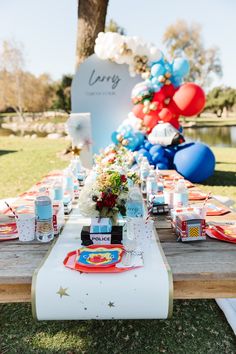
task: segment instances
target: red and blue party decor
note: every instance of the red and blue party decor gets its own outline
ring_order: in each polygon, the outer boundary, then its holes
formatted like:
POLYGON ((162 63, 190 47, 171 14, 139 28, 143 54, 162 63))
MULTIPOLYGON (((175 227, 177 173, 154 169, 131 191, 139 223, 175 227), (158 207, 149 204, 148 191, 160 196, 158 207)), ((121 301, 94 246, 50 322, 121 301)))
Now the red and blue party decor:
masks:
POLYGON ((175 58, 171 61, 167 60, 162 52, 150 43, 145 43, 136 37, 115 36, 110 33, 99 34, 95 47, 96 54, 102 59, 109 59, 119 64, 128 64, 131 76, 140 75, 144 80, 136 85, 132 91, 131 98, 133 105, 132 111, 116 131, 112 133, 112 140, 114 144, 123 146, 139 155, 145 156, 150 164, 161 169, 176 168, 179 173, 192 182, 201 182, 213 174, 215 163, 215 158, 210 148, 203 144, 194 142, 189 145, 181 146, 184 141, 183 130, 179 122, 179 116, 188 117, 195 116, 201 113, 205 105, 206 98, 203 89, 194 82, 184 82, 184 78, 188 75, 190 68, 189 60, 183 55, 175 58))

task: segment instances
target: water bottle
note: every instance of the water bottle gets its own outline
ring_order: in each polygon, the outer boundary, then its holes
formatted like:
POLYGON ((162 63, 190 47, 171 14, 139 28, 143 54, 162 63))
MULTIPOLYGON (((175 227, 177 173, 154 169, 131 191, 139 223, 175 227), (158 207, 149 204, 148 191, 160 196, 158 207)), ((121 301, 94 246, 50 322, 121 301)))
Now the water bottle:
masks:
POLYGON ((126 204, 126 215, 128 218, 131 217, 142 217, 143 215, 143 202, 142 195, 141 195, 139 187, 134 187, 136 186, 132 187, 129 190, 128 196, 126 204))
POLYGON ((58 234, 64 225, 65 223, 64 210, 63 197, 64 195, 63 184, 62 180, 59 179, 55 181, 54 186, 54 202, 53 200, 54 208, 56 204, 57 212, 56 216, 57 218, 57 224, 58 234))
POLYGON ((70 164, 70 168, 75 177, 76 179, 79 172, 80 173, 83 169, 81 161, 79 157, 80 156, 77 156, 72 159, 70 164))
POLYGON ((149 174, 150 167, 148 162, 147 160, 143 158, 142 163, 141 161, 140 172, 141 188, 141 192, 144 194, 148 193, 147 192, 146 186, 147 178, 149 174))
POLYGON ((53 217, 53 211, 52 202, 49 196, 45 195, 41 195, 41 196, 36 197, 35 204, 36 227, 36 237, 38 241, 43 242, 49 242, 54 239, 53 217))
POLYGON ((185 184, 185 183, 184 179, 179 179, 176 185, 174 192, 173 201, 174 207, 187 207, 188 205, 188 190, 185 184))
POLYGON ((67 195, 69 195, 72 201, 74 200, 74 178, 73 174, 70 169, 71 168, 67 168, 64 173, 64 190, 67 195))
POLYGON ((147 194, 148 195, 152 194, 153 195, 157 194, 158 190, 158 186, 157 181, 156 174, 154 170, 154 168, 153 166, 150 172, 148 177, 147 178, 146 188, 147 194))

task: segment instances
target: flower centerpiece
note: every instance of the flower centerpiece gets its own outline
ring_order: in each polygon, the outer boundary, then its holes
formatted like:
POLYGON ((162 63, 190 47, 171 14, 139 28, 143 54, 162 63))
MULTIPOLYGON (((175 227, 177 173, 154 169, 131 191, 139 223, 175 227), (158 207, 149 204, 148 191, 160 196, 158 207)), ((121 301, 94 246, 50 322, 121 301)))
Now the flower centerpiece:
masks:
POLYGON ((121 167, 125 172, 125 174, 127 169, 127 172, 134 162, 134 153, 122 146, 119 146, 112 144, 108 146, 97 155, 95 155, 95 158, 96 168, 104 170, 105 169, 112 169, 110 168, 117 170, 121 167))
POLYGON ((123 216, 127 215, 126 214, 126 202, 128 194, 128 189, 127 176, 116 170, 106 170, 96 175, 95 179, 89 180, 85 185, 80 194, 79 201, 79 208, 82 215, 93 218, 95 217, 102 218, 111 218, 114 224, 116 220, 119 213, 123 216))

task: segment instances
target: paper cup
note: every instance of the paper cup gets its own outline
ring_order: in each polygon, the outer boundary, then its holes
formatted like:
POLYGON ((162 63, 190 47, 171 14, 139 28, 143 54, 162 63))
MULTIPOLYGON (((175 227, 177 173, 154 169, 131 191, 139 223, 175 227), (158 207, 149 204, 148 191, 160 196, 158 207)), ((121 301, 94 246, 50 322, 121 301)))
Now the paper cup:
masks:
POLYGON ((138 241, 140 243, 145 243, 149 241, 153 238, 153 225, 154 221, 152 220, 148 220, 146 221, 142 218, 134 218, 134 219, 127 221, 127 233, 128 239, 134 239, 138 241))
POLYGON ((32 214, 19 214, 17 219, 16 220, 17 227, 19 239, 19 241, 26 242, 27 242, 31 241, 35 239, 35 216, 32 214))

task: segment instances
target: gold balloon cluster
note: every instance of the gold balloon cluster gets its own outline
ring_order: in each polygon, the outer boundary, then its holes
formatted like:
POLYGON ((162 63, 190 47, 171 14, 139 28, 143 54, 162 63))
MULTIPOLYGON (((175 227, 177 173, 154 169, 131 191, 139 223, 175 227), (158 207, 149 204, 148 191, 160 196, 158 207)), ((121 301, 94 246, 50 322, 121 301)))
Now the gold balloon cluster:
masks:
POLYGON ((133 54, 133 53, 132 49, 128 48, 127 43, 124 42, 121 46, 119 52, 121 55, 127 55, 129 56, 133 54))
POLYGON ((124 146, 127 146, 129 144, 129 140, 124 138, 125 137, 121 134, 117 134, 117 137, 116 137, 119 142, 124 146))
POLYGON ((170 72, 166 72, 164 75, 160 75, 158 78, 158 80, 159 82, 164 84, 165 85, 170 85, 171 83, 170 77, 172 76, 170 72))
POLYGON ((158 105, 158 103, 156 102, 150 102, 149 100, 145 100, 143 103, 144 105, 143 109, 143 113, 146 114, 150 113, 151 110, 154 111, 157 109, 158 105))
POLYGON ((137 55, 134 58, 134 69, 137 74, 141 74, 149 72, 148 61, 148 57, 145 55, 141 56, 137 55))

